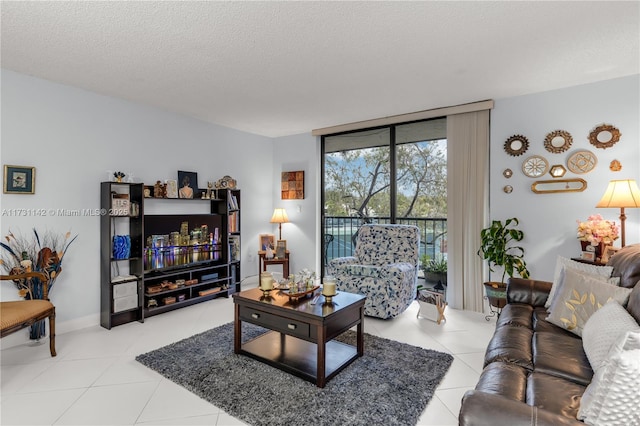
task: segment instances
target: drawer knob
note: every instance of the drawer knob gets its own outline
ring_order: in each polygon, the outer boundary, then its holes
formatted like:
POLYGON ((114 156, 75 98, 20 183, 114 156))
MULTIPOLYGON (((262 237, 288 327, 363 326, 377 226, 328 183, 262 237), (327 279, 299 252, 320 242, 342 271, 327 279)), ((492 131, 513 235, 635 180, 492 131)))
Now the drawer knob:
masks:
POLYGON ((297 327, 297 325, 295 324, 289 324, 287 325, 288 329, 295 330, 297 327))
POLYGON ((252 313, 251 316, 253 319, 257 319, 261 316, 260 315, 256 313, 252 313))

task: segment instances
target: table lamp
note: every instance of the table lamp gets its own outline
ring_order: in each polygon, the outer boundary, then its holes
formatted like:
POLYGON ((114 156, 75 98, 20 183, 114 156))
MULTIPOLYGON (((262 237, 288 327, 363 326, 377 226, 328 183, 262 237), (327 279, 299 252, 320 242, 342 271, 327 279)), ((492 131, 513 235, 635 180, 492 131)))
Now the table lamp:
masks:
POLYGON ((289 221, 287 214, 284 208, 275 208, 274 212, 270 221, 270 223, 278 223, 279 225, 279 240, 283 239, 282 238, 281 235, 281 231, 282 223, 288 223, 289 221))
POLYGON ((635 180, 631 179, 625 180, 611 180, 603 196, 596 206, 598 208, 620 208, 621 234, 621 246, 625 247, 625 223, 626 217, 625 212, 625 208, 636 208, 640 207, 640 190, 635 180))

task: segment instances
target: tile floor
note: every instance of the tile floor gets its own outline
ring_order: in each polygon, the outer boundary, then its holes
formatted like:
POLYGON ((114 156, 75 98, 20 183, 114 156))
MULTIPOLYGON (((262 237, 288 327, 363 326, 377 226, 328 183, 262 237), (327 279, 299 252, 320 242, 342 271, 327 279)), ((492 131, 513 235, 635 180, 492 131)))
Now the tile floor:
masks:
MULTIPOLYGON (((233 320, 233 299, 220 298, 146 319, 144 324, 135 322, 107 330, 98 326, 58 335, 56 339, 58 357, 49 357, 48 341, 6 348, 1 351, 0 424, 9 425, 243 425, 240 421, 135 361, 135 356, 233 320)), ((447 322, 439 325, 427 319, 416 319, 419 305, 415 302, 406 312, 394 320, 380 320, 367 317, 364 325, 367 333, 453 354, 454 362, 419 421, 419 425, 456 425, 461 399, 465 391, 475 386, 481 370, 484 351, 493 332, 495 320, 487 322, 482 314, 450 309, 446 311, 447 322)))

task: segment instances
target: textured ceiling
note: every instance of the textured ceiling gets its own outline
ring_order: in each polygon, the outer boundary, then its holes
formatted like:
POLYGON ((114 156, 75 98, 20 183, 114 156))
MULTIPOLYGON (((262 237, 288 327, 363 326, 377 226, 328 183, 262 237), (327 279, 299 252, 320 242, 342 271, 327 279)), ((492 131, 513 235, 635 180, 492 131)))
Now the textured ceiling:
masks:
POLYGON ((146 104, 249 132, 274 137, 308 132, 316 128, 477 101, 522 95, 640 73, 640 2, 598 2, 442 2, 438 1, 388 2, 216 2, 166 1, 124 2, 2 1, 1 62, 4 68, 104 94, 146 104))

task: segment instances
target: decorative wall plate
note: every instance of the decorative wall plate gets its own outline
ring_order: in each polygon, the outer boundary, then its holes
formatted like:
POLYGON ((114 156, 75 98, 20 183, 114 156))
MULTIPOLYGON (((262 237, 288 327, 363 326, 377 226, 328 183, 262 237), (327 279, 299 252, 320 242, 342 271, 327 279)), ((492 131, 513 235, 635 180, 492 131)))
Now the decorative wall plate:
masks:
POLYGON ((514 135, 507 139, 504 145, 504 148, 507 153, 512 156, 519 156, 526 152, 529 146, 528 140, 525 136, 519 135, 514 135))
POLYGON ((549 169, 549 165, 546 159, 542 157, 537 155, 533 155, 525 160, 522 165, 522 170, 525 175, 529 177, 534 178, 539 177, 545 174, 549 169))
POLYGON ((561 153, 569 149, 573 141, 571 134, 565 131, 561 130, 556 130, 546 135, 544 142, 545 149, 552 153, 561 153))
POLYGON ((597 159, 595 155, 591 152, 587 150, 579 150, 572 154, 567 161, 567 167, 572 173, 581 174, 587 173, 593 170, 597 164, 597 159))
POLYGON ((590 132, 589 137, 589 142, 597 148, 605 149, 612 146, 620 140, 621 133, 617 128, 611 125, 607 124, 602 124, 590 132))

